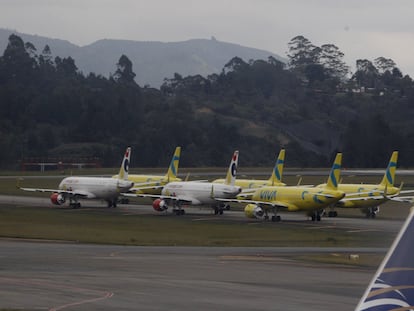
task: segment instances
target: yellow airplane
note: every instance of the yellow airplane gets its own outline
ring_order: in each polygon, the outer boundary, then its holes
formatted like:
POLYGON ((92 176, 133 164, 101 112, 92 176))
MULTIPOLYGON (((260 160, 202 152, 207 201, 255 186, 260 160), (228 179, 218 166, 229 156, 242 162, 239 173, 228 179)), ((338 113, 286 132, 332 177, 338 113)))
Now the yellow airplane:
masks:
MULTIPOLYGON (((248 189, 254 189, 259 188, 265 186, 283 186, 287 185, 281 181, 283 172, 285 155, 285 150, 281 149, 274 167, 270 178, 266 180, 239 179, 236 178, 235 185, 240 186, 243 190, 248 189)), ((212 182, 217 183, 223 184, 225 181, 225 179, 217 179, 212 182)))
POLYGON ((340 177, 342 154, 338 153, 333 164, 327 183, 323 188, 291 186, 265 186, 256 190, 252 195, 245 195, 246 199, 217 199, 220 201, 227 202, 248 203, 244 210, 246 216, 250 218, 269 219, 268 213, 270 209, 273 214, 271 218, 272 221, 280 221, 281 219, 277 213, 278 209, 284 209, 291 212, 304 211, 314 220, 320 221, 322 213, 326 207, 337 202, 346 195, 343 191, 338 190, 338 181, 340 177))
MULTIPOLYGON (((393 197, 399 194, 401 189, 394 186, 398 155, 398 151, 393 152, 382 180, 379 184, 339 184, 338 189, 345 192, 346 196, 335 204, 333 207, 348 208, 360 208, 363 213, 365 213, 368 218, 375 218, 375 217, 379 210, 379 205, 389 200, 393 197)), ((332 209, 328 213, 328 217, 337 217, 337 212, 332 209)), ((316 186, 319 187, 323 187, 326 185, 324 184, 316 186)))
MULTIPOLYGON (((137 193, 154 194, 160 194, 163 186, 170 182, 177 181, 181 181, 181 179, 177 177, 180 157, 181 151, 181 147, 176 147, 175 151, 170 163, 167 173, 164 175, 155 175, 133 174, 129 174, 127 179, 134 182, 134 187, 129 190, 137 193)), ((113 178, 117 178, 116 174, 113 178)))

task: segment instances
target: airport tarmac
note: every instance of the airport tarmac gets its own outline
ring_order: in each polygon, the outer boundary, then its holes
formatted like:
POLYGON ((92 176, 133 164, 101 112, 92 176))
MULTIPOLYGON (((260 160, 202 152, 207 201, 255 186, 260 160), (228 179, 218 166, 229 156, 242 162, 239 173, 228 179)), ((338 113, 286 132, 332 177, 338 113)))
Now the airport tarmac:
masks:
POLYGON ((289 254, 316 252, 359 251, 354 249, 280 248, 156 247, 85 245, 66 243, 0 240, 0 308, 23 310, 241 310, 319 310, 353 310, 375 271, 342 266, 304 263, 289 259, 289 254))
MULTIPOLYGON (((56 242, 47 242, 1 239, 0 244, 0 307, 16 310, 252 310, 333 310, 353 310, 375 271, 371 269, 339 265, 303 262, 293 259, 297 254, 334 253, 357 254, 369 252, 385 254, 386 248, 267 248, 189 247, 152 247, 96 245, 56 242)), ((330 226, 339 226, 351 231, 398 232, 402 224, 401 220, 325 218, 320 222, 303 221, 306 217, 301 213, 283 213, 283 219, 301 226, 321 227, 330 226)), ((225 221, 249 221, 242 212, 230 211, 221 216, 213 215, 208 208, 193 208, 188 209, 187 216, 160 215, 160 217, 187 217, 194 221, 220 220, 225 221)), ((47 198, 0 196, 1 203, 37 206, 53 206, 47 198)), ((151 206, 128 204, 107 211, 128 215, 156 213, 151 206)), ((103 201, 82 201, 84 209, 106 208, 103 201)))

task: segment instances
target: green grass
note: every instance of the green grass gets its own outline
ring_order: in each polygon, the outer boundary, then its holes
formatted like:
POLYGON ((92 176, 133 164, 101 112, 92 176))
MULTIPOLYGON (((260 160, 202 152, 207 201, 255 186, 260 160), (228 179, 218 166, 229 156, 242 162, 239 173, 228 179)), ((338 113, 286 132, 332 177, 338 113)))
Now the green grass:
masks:
POLYGON ((330 254, 309 254, 297 256, 290 258, 300 261, 327 264, 364 267, 368 268, 371 267, 378 267, 386 254, 375 254, 371 253, 367 254, 355 254, 359 257, 355 258, 351 257, 352 254, 336 253, 332 253, 330 254))
POLYGON ((369 233, 349 233, 341 229, 330 228, 314 230, 309 227, 293 223, 263 223, 244 221, 224 221, 219 218, 206 221, 194 221, 191 216, 178 217, 158 214, 138 215, 124 215, 118 210, 97 209, 79 210, 0 205, 0 237, 73 241, 85 243, 96 243, 130 245, 229 246, 362 246, 371 246, 388 247, 394 235, 377 237, 369 233))

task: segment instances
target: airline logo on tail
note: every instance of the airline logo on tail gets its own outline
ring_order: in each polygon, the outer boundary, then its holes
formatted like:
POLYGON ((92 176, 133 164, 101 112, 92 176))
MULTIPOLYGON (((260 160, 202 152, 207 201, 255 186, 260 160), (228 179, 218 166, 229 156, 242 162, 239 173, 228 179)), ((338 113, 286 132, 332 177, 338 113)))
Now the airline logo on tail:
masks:
POLYGON ((180 159, 181 147, 176 147, 174 154, 171 160, 167 174, 167 177, 170 178, 176 178, 178 173, 178 168, 180 159))
POLYGON ((131 151, 131 147, 128 147, 126 150, 123 161, 121 165, 121 166, 118 177, 120 179, 126 180, 128 179, 128 175, 130 159, 131 151))
POLYGON ((276 184, 277 183, 281 183, 284 165, 285 154, 285 150, 283 149, 281 149, 279 153, 279 155, 275 164, 271 178, 272 185, 276 184))
POLYGON ((358 311, 371 311, 400 310, 414 310, 414 216, 414 207, 411 212, 399 234, 395 240, 379 269, 356 309, 358 311))
POLYGON ((340 179, 340 174, 342 163, 342 153, 337 153, 334 163, 331 169, 327 184, 327 187, 331 189, 335 189, 336 190, 338 186, 338 182, 340 179))
POLYGON ((235 151, 232 158, 226 177, 225 182, 225 184, 234 186, 236 177, 238 163, 238 159, 239 151, 235 151))
POLYGON ((381 182, 382 185, 392 186, 394 185, 396 168, 397 166, 398 155, 398 151, 394 151, 392 155, 385 173, 382 181, 381 182))

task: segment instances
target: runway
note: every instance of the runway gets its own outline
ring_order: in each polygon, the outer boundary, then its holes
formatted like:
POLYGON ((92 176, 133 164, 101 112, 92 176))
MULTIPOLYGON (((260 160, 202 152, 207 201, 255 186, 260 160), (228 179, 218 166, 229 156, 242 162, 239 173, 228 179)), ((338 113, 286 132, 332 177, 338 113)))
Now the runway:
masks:
POLYGON ((30 242, 1 240, 0 308, 40 310, 306 310, 352 310, 358 302, 374 271, 335 265, 307 264, 290 260, 288 255, 306 252, 333 251, 338 249, 287 248, 143 247, 133 247, 30 242))

